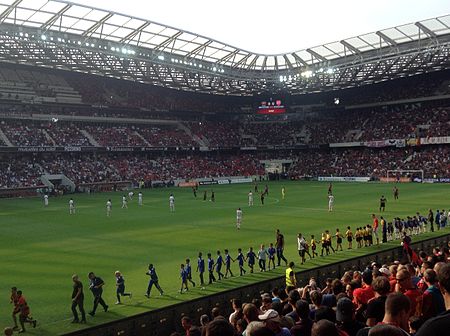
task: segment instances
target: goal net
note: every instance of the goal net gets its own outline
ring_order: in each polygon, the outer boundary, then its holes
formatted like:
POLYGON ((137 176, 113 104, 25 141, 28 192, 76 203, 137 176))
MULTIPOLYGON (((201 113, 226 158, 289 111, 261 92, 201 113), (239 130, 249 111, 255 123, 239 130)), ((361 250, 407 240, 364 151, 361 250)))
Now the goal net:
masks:
POLYGON ((387 170, 386 182, 419 182, 423 183, 424 179, 424 171, 422 170, 387 170))

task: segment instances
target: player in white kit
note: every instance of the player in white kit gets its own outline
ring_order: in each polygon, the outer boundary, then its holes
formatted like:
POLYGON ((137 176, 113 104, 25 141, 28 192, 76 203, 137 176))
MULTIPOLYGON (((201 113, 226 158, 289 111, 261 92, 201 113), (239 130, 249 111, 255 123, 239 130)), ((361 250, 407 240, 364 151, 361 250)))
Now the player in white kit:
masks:
POLYGON ((334 200, 334 196, 331 194, 329 195, 328 196, 329 199, 328 204, 328 210, 329 212, 333 211, 334 200))
POLYGON ((138 205, 141 206, 143 205, 143 196, 142 192, 139 192, 138 195, 138 205))
POLYGON ((253 194, 251 190, 248 194, 248 204, 249 206, 253 206, 253 194))
POLYGON ((43 198, 44 198, 44 205, 46 208, 49 204, 49 197, 46 193, 43 198))
POLYGON ((242 212, 241 208, 238 208, 236 211, 236 226, 238 230, 240 229, 242 218, 242 212))
POLYGON ((170 211, 173 212, 175 211, 175 199, 172 193, 171 195, 170 193, 169 202, 170 211))
POLYGON ((111 213, 112 203, 110 198, 106 203, 106 209, 107 217, 110 217, 111 213))
POLYGON ((122 200, 122 209, 126 208, 124 209, 127 209, 128 208, 127 203, 127 199, 125 195, 123 195, 122 200))
POLYGON ((129 201, 130 199, 131 201, 134 195, 133 191, 130 191, 128 194, 129 201))
POLYGON ((75 206, 74 202, 72 198, 70 198, 69 203, 69 214, 75 214, 75 206))

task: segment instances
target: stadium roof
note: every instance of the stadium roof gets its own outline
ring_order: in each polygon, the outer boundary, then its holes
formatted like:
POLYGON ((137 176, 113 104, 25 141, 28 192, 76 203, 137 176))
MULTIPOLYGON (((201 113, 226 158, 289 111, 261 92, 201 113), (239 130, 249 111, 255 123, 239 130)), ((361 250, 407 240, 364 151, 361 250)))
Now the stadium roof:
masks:
POLYGON ((302 50, 275 55, 255 53, 223 43, 201 35, 154 22, 105 10, 57 0, 0 0, 0 61, 23 63, 91 73, 192 91, 207 92, 218 94, 250 95, 266 91, 286 90, 294 94, 362 85, 425 71, 435 71, 449 67, 450 15, 394 27, 302 50))

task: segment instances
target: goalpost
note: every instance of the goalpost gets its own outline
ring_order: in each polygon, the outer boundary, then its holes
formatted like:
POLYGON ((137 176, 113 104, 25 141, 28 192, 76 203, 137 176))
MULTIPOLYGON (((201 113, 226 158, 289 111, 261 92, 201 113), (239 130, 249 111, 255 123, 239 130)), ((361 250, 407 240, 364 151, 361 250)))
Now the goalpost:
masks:
POLYGON ((390 179, 395 179, 403 177, 410 177, 412 182, 414 179, 414 177, 419 177, 420 175, 421 183, 425 182, 424 181, 424 171, 422 170, 387 170, 387 177, 386 181, 390 183, 390 179))

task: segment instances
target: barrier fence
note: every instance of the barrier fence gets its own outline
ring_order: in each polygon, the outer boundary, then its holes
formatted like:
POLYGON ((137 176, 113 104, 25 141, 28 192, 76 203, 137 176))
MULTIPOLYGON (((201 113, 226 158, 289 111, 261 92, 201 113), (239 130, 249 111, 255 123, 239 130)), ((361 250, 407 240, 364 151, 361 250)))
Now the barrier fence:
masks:
MULTIPOLYGON (((231 314, 231 299, 240 297, 244 303, 260 296, 261 292, 270 292, 273 287, 285 287, 285 277, 283 276, 233 289, 216 294, 188 301, 162 308, 81 330, 65 334, 65 336, 166 336, 175 331, 181 331, 180 317, 187 315, 198 323, 200 316, 204 314, 209 314, 212 308, 218 307, 223 314, 231 314)), ((326 278, 340 278, 344 272, 351 270, 360 270, 373 261, 389 264, 403 256, 401 246, 387 250, 345 260, 328 265, 297 272, 296 274, 300 286, 306 285, 310 277, 316 277, 319 283, 323 283, 326 278)), ((450 234, 417 242, 412 244, 412 248, 418 251, 422 250, 430 254, 434 246, 447 246, 450 240, 450 234)))

